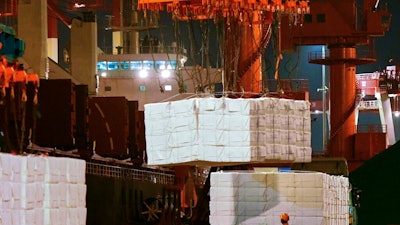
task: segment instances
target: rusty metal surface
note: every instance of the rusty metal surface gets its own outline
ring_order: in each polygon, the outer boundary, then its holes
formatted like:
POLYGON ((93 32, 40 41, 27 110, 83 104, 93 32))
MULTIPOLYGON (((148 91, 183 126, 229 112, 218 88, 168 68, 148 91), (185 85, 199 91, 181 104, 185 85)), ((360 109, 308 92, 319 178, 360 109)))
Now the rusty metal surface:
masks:
POLYGON ((74 110, 75 102, 73 88, 73 83, 68 79, 46 80, 40 80, 40 85, 38 97, 38 113, 41 115, 37 118, 36 137, 33 141, 36 144, 43 147, 52 147, 62 149, 73 149, 73 127, 75 123, 75 117, 74 110))
POLYGON ((105 157, 128 158, 128 153, 127 149, 128 145, 129 121, 128 114, 128 104, 125 97, 91 97, 89 100, 89 140, 94 142, 95 150, 96 154, 105 157))
POLYGON ((89 123, 88 110, 89 112, 88 105, 88 85, 75 85, 74 91, 75 91, 76 104, 75 111, 76 119, 76 123, 74 128, 75 146, 77 148, 80 155, 85 158, 92 156, 92 150, 88 138, 88 129, 89 123))
POLYGON ((139 118, 138 101, 130 101, 128 102, 129 114, 129 131, 128 144, 129 152, 131 159, 132 163, 135 165, 142 165, 143 161, 143 152, 144 150, 139 148, 140 144, 136 137, 140 132, 139 118))
POLYGON ((145 130, 144 115, 144 111, 138 111, 137 124, 136 142, 138 143, 138 147, 139 151, 143 151, 142 152, 146 150, 145 130))

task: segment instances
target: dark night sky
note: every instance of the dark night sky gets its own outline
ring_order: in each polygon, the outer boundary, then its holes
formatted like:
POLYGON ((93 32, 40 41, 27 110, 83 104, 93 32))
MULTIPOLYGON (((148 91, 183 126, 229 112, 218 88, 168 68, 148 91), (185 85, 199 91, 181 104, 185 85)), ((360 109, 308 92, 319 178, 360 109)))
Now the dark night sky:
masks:
MULTIPOLYGON (((382 37, 377 38, 376 41, 371 41, 371 47, 376 49, 377 57, 377 63, 362 66, 357 66, 357 73, 370 72, 384 69, 388 64, 388 60, 392 58, 400 60, 400 15, 397 13, 400 12, 400 0, 387 0, 385 1, 379 1, 381 5, 387 4, 389 10, 392 14, 392 20, 389 31, 382 37)), ((313 91, 321 86, 321 66, 308 63, 308 53, 312 51, 321 51, 322 46, 303 46, 297 48, 296 52, 292 54, 285 54, 280 66, 280 76, 283 78, 297 78, 308 79, 310 83, 310 99, 318 99, 320 94, 313 91)), ((148 34, 154 36, 163 41, 166 46, 177 40, 174 34, 174 23, 169 13, 161 12, 161 28, 156 30, 146 31, 140 33, 141 38, 148 34)), ((97 12, 98 32, 98 46, 104 49, 104 46, 111 46, 111 32, 104 29, 106 26, 106 16, 112 12, 102 11, 97 12)), ((273 49, 271 49, 272 43, 265 52, 266 56, 269 60, 266 62, 267 68, 264 72, 264 78, 272 78, 274 73, 273 49)), ((192 24, 195 31, 193 36, 196 40, 197 46, 195 53, 197 62, 201 62, 200 56, 201 40, 201 29, 198 22, 193 22, 192 24)), ((64 37, 68 37, 68 28, 59 22, 59 29, 60 35, 59 46, 60 50, 68 45, 69 39, 64 37)), ((188 22, 179 22, 180 30, 179 37, 187 49, 189 48, 188 37, 188 22)), ((218 44, 216 41, 210 41, 210 50, 211 58, 215 57, 218 44)), ((215 37, 215 28, 214 24, 210 23, 210 38, 215 37)))

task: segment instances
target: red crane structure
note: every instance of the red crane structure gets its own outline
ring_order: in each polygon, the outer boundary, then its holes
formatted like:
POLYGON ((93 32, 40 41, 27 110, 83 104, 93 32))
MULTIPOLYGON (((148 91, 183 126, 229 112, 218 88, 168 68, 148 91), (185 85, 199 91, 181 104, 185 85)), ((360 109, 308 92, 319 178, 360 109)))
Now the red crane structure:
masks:
POLYGON ((279 63, 282 58, 281 52, 295 50, 295 46, 306 45, 328 45, 329 52, 324 56, 319 52, 309 54, 309 62, 312 63, 330 66, 330 86, 329 90, 330 102, 330 142, 325 155, 333 157, 343 157, 349 160, 354 160, 355 136, 356 132, 355 109, 357 99, 356 86, 356 66, 376 62, 375 50, 357 51, 357 46, 369 46, 372 38, 383 36, 389 28, 391 17, 390 13, 375 0, 366 0, 359 6, 356 1, 339 0, 315 1, 288 0, 284 1, 279 0, 259 1, 246 0, 236 1, 220 1, 216 0, 204 1, 191 0, 187 1, 152 0, 138 0, 138 10, 149 11, 167 10, 172 13, 173 18, 179 20, 202 20, 211 19, 224 22, 223 35, 223 69, 225 76, 225 91, 241 91, 259 94, 265 92, 262 82, 261 55, 269 42, 272 32, 277 32, 278 40, 277 47, 278 55, 276 63, 275 79, 279 79, 279 63), (275 22, 277 28, 273 31, 271 26, 275 22))
MULTIPOLYGON (((323 55, 322 52, 313 52, 309 53, 309 62, 329 66, 330 125, 330 134, 329 143, 326 155, 333 157, 343 157, 347 159, 350 172, 360 165, 355 148, 356 127, 355 108, 358 100, 357 93, 356 66, 360 65, 374 63, 376 59, 375 51, 371 48, 361 51, 356 48, 359 46, 370 46, 373 38, 382 36, 388 31, 391 19, 391 15, 386 8, 378 5, 379 1, 373 0, 366 0, 358 7, 355 1, 337 1, 330 0, 326 1, 310 1, 311 13, 306 16, 302 26, 288 26, 287 21, 291 18, 282 18, 282 40, 282 49, 293 49, 294 46, 303 45, 327 45, 329 52, 323 55)), ((368 151, 368 147, 364 146, 363 150, 368 151)), ((365 143, 371 143, 368 139, 365 143)))
POLYGON ((138 0, 138 9, 143 11, 164 10, 171 12, 174 19, 181 20, 205 20, 209 19, 218 22, 223 21, 223 47, 223 68, 225 87, 225 91, 242 92, 254 93, 259 94, 263 92, 261 62, 261 55, 268 44, 271 36, 272 30, 271 26, 274 21, 274 17, 278 17, 282 14, 290 15, 293 17, 302 17, 309 12, 309 8, 308 1, 303 0, 297 1, 292 0, 288 1, 283 1, 279 0, 273 1, 264 0, 258 1, 249 0, 235 1, 221 1, 217 0, 205 1, 180 1, 138 0))

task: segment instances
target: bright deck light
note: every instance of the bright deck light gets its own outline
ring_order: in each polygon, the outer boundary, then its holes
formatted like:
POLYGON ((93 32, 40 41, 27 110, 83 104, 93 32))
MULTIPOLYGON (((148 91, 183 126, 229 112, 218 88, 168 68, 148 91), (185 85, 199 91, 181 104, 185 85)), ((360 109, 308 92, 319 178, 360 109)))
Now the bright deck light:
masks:
POLYGON ((161 73, 161 77, 163 78, 167 78, 170 77, 171 74, 170 71, 167 70, 163 70, 161 73))
POLYGON ((146 78, 148 75, 148 71, 144 69, 139 72, 139 77, 142 78, 146 78))

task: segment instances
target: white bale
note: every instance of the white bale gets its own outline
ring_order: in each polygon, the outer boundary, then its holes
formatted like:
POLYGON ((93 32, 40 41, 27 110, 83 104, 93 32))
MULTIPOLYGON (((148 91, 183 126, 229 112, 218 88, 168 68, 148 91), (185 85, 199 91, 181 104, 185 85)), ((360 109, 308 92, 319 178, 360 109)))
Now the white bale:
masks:
POLYGON ((225 98, 225 102, 226 106, 224 113, 232 115, 251 115, 255 114, 257 110, 257 106, 256 102, 252 99, 243 99, 241 98, 237 99, 225 98))
POLYGON ((239 173, 235 172, 231 172, 227 173, 223 172, 215 172, 210 174, 210 184, 211 186, 224 187, 234 187, 238 185, 238 181, 239 173))
POLYGON ((34 184, 35 186, 35 194, 34 192, 35 200, 35 208, 41 208, 45 205, 43 205, 45 197, 45 190, 44 183, 40 182, 38 182, 34 184))
POLYGON ((30 183, 35 181, 35 162, 33 157, 31 156, 22 156, 14 155, 16 156, 11 155, 12 169, 12 181, 17 182, 19 182, 30 183))
POLYGON ((34 209, 35 221, 37 225, 45 224, 44 221, 44 209, 42 208, 36 208, 34 209))
POLYGON ((1 180, 4 181, 11 181, 13 172, 12 167, 12 160, 15 156, 12 155, 7 153, 0 153, 0 162, 2 175, 1 176, 1 180))
POLYGON ((153 120, 158 120, 166 118, 169 118, 171 113, 171 102, 164 102, 162 103, 155 103, 145 104, 144 107, 145 110, 144 111, 145 122, 153 120))
POLYGON ((67 224, 70 225, 75 225, 80 224, 79 209, 80 208, 69 208, 67 213, 68 213, 67 219, 68 217, 67 224))
POLYGON ((86 161, 84 160, 78 160, 78 169, 79 167, 77 179, 78 184, 85 184, 86 182, 86 161))
POLYGON ((226 107, 226 98, 198 98, 198 112, 199 114, 210 115, 221 115, 223 114, 226 107))
POLYGON ((48 183, 58 183, 60 178, 60 172, 58 164, 58 161, 56 157, 44 157, 45 161, 46 168, 45 177, 45 182, 48 183))
POLYGON ((77 184, 78 192, 78 204, 77 204, 79 208, 85 208, 86 206, 86 199, 87 189, 87 185, 85 184, 77 184))
POLYGON ((172 147, 173 142, 172 138, 173 138, 172 134, 164 134, 162 135, 158 135, 146 136, 146 144, 147 148, 145 149, 148 149, 152 151, 154 150, 155 151, 161 150, 168 149, 172 147))
MULTIPOLYGON (((170 121, 169 122, 171 127, 170 130, 175 133, 176 132, 182 132, 189 131, 197 129, 197 115, 193 113, 194 114, 184 115, 175 115, 174 117, 170 118, 170 121)), ((160 128, 161 127, 157 128, 160 129, 160 128)))
POLYGON ((256 131, 247 131, 243 130, 245 131, 223 131, 223 139, 226 140, 226 146, 239 147, 246 147, 257 146, 258 144, 258 132, 256 131))
POLYGON ((35 181, 38 182, 43 182, 45 181, 46 167, 47 167, 46 162, 46 158, 48 157, 40 156, 35 156, 33 158, 35 162, 35 181))
POLYGON ((47 183, 45 184, 44 185, 44 191, 45 195, 44 196, 43 207, 46 209, 58 208, 59 206, 59 184, 47 183))
POLYGON ((78 190, 78 185, 76 184, 67 184, 67 196, 66 201, 68 209, 69 208, 76 208, 78 205, 78 197, 79 199, 78 190))
POLYGON ((274 98, 265 98, 263 99, 265 103, 264 104, 266 108, 266 114, 275 114, 275 112, 279 112, 279 106, 278 108, 279 100, 280 99, 274 98))
POLYGON ((172 159, 171 154, 172 156, 172 152, 169 150, 158 150, 156 151, 148 151, 147 154, 148 165, 157 165, 170 164, 172 159))
POLYGON ((67 207, 67 203, 68 189, 68 184, 66 183, 60 183, 55 185, 59 185, 58 186, 57 190, 58 188, 59 204, 59 208, 63 208, 67 207))
POLYGON ((146 136, 159 135, 164 135, 167 133, 172 131, 173 127, 173 121, 169 116, 168 118, 156 119, 150 120, 146 120, 145 125, 145 134, 146 136))
POLYGON ((269 152, 266 145, 261 146, 260 144, 257 148, 257 159, 261 161, 267 160, 270 153, 269 152))
POLYGON ((256 130, 258 127, 258 117, 253 115, 246 116, 238 115, 226 115, 224 118, 224 122, 225 126, 222 128, 224 129, 232 131, 249 131, 256 130))
POLYGON ((202 146, 212 145, 217 146, 225 146, 229 144, 229 142, 228 140, 224 138, 227 131, 221 130, 209 130, 203 129, 205 130, 200 130, 198 131, 199 137, 199 145, 202 146))
POLYGON ((294 115, 295 111, 295 103, 293 99, 284 99, 280 98, 279 101, 278 106, 280 114, 287 115, 294 115))
POLYGON ((66 165, 67 165, 66 182, 71 183, 85 183, 86 168, 86 164, 85 160, 80 159, 68 158, 66 165))
POLYGON ((164 116, 145 120, 149 124, 146 128, 146 146, 148 157, 148 165, 177 164, 194 164, 198 161, 227 163, 232 162, 257 162, 268 160, 302 161, 303 159, 298 160, 294 146, 308 147, 311 143, 311 139, 303 133, 297 134, 296 126, 304 125, 304 121, 296 115, 296 106, 294 101, 289 99, 276 99, 270 98, 248 99, 213 98, 197 98, 165 103, 150 104, 144 109, 158 112, 147 112, 151 115, 161 115, 160 110, 168 111, 168 117, 164 116), (170 121, 166 124, 161 122, 163 128, 157 127, 156 121, 162 121, 166 118, 170 121), (208 149, 216 149, 216 152, 208 152, 208 149), (231 148, 241 148, 232 152, 231 148), (273 143, 272 148, 268 145, 273 143))
POLYGON ((258 125, 259 129, 273 129, 274 127, 274 123, 275 115, 273 114, 263 114, 258 116, 258 125))
POLYGON ((78 221, 78 225, 86 225, 87 215, 87 208, 83 208, 79 207, 80 208, 77 208, 78 221))
POLYGON ((12 198, 13 200, 12 193, 12 186, 10 182, 6 182, 4 181, 0 183, 0 187, 1 207, 3 209, 11 209, 12 207, 12 198))
POLYGON ((8 208, 1 208, 0 211, 0 216, 1 220, 0 221, 0 225, 11 225, 13 224, 12 219, 12 210, 8 208))
POLYGON ((37 224, 35 220, 35 212, 32 208, 31 210, 12 210, 12 224, 15 225, 28 225, 37 224))
POLYGON ((181 117, 182 116, 190 116, 194 114, 198 109, 198 99, 196 98, 190 98, 192 99, 187 99, 176 101, 174 101, 170 102, 171 112, 173 115, 181 117))
POLYGON ((45 208, 43 211, 44 223, 42 224, 47 225, 59 225, 61 224, 60 217, 60 213, 59 209, 51 208, 45 208))
POLYGON ((211 145, 203 145, 203 147, 202 148, 198 150, 200 155, 199 154, 200 159, 205 161, 206 160, 212 162, 220 162, 225 156, 224 148, 223 146, 211 145))
POLYGON ((202 159, 199 156, 200 153, 199 150, 196 145, 191 146, 189 145, 187 146, 177 147, 172 149, 170 158, 168 161, 171 163, 175 163, 188 162, 200 160, 202 159))
POLYGON ((173 132, 172 135, 172 139, 170 139, 168 140, 173 142, 168 145, 172 148, 174 148, 186 146, 195 145, 197 144, 199 140, 199 136, 197 131, 195 130, 187 130, 189 131, 173 132))
POLYGON ((35 194, 36 188, 36 184, 34 183, 22 183, 10 182, 12 192, 13 204, 13 209, 19 209, 17 210, 26 209, 33 209, 35 206, 36 198, 35 194))
POLYGON ((68 208, 63 207, 58 209, 59 211, 60 224, 63 225, 61 224, 66 224, 66 223, 68 219, 68 208))
POLYGON ((257 161, 257 153, 258 147, 256 146, 242 146, 240 147, 224 147, 224 156, 227 156, 223 158, 222 157, 221 161, 232 162, 244 162, 257 161))
POLYGON ((59 173, 59 181, 57 181, 63 183, 65 182, 69 182, 67 178, 69 176, 71 176, 71 170, 74 171, 78 169, 77 165, 75 164, 69 167, 69 165, 68 164, 75 159, 63 157, 55 157, 56 162, 57 160, 57 165, 59 173), (71 168, 72 167, 74 168, 71 168))
POLYGON ((210 223, 219 225, 224 224, 258 224, 262 221, 266 223, 279 222, 279 215, 283 212, 287 212, 290 216, 292 222, 298 224, 320 224, 325 225, 348 221, 348 205, 341 205, 338 199, 340 193, 346 190, 342 177, 337 177, 315 172, 294 173, 290 172, 282 173, 273 173, 255 172, 253 173, 232 171, 234 172, 219 172, 211 173, 210 204, 210 223), (306 187, 296 186, 296 181, 303 181, 317 187, 306 187), (214 186, 217 184, 222 184, 225 186, 214 186), (217 182, 224 180, 228 182, 217 182))
POLYGON ((224 123, 225 116, 221 114, 222 115, 218 115, 199 113, 198 115, 198 122, 196 125, 198 130, 217 130, 215 129, 222 130, 226 128, 227 128, 225 121, 224 123))
POLYGON ((309 116, 310 114, 310 107, 311 105, 309 101, 299 100, 295 100, 294 102, 295 106, 296 114, 300 116, 309 116))

